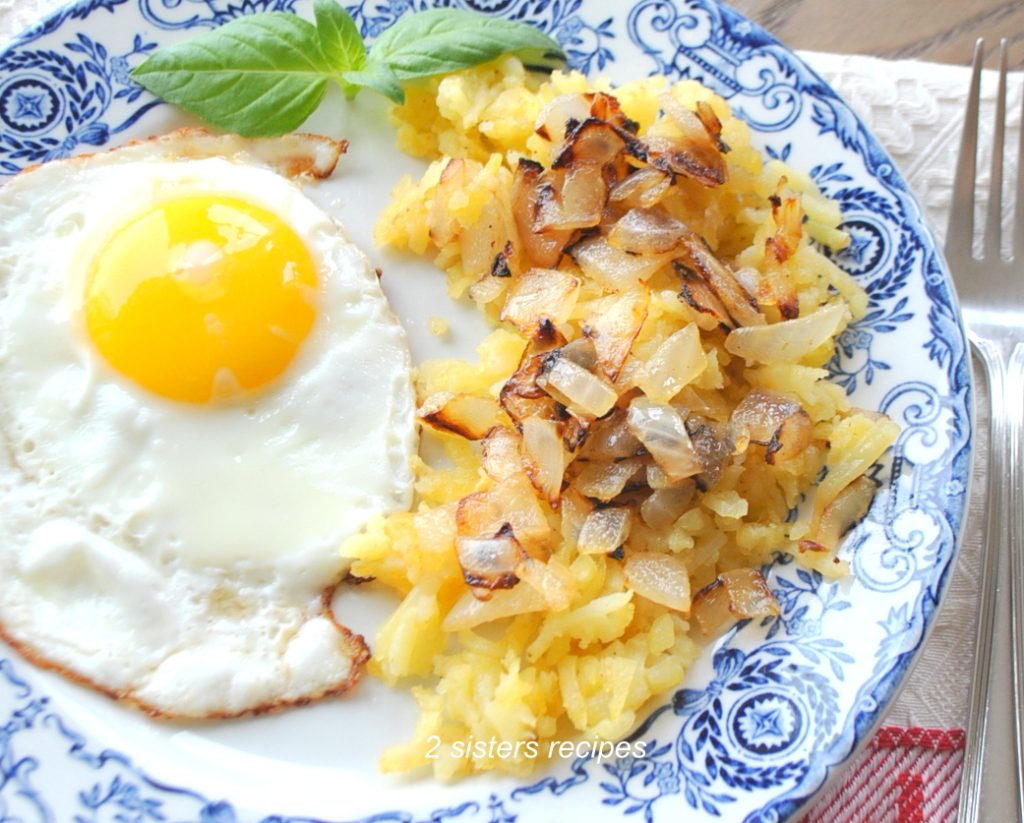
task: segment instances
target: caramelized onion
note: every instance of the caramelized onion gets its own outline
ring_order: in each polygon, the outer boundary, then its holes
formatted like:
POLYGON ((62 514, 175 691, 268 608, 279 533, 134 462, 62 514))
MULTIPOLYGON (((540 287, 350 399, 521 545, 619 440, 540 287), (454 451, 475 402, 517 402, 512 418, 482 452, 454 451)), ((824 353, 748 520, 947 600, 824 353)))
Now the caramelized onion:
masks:
POLYGON ((813 538, 799 541, 798 547, 802 551, 834 551, 838 546, 843 536, 867 514, 878 485, 867 476, 862 475, 845 487, 824 510, 813 538))
POLYGON ((751 326, 732 330, 725 340, 725 347, 727 351, 750 362, 757 362, 769 365, 781 363, 795 363, 834 336, 850 317, 846 305, 832 304, 821 308, 809 315, 762 326, 751 326))
POLYGON ((665 339, 648 359, 636 378, 636 383, 651 400, 660 403, 668 403, 685 386, 704 372, 707 367, 707 359, 701 345, 699 330, 695 324, 690 324, 665 339))
POLYGON ((689 612, 691 604, 691 590, 688 570, 684 561, 676 555, 653 552, 629 553, 625 559, 623 570, 627 586, 637 594, 653 602, 685 614, 689 612))
POLYGON ((731 418, 733 423, 747 430, 751 441, 766 446, 766 462, 773 464, 790 459, 800 454, 813 440, 813 422, 799 402, 787 396, 761 389, 753 389, 735 409, 731 418))
POLYGON ((487 600, 481 600, 474 596, 472 592, 467 592, 458 599, 442 622, 442 631, 453 632, 474 628, 486 623, 519 615, 543 610, 547 607, 543 595, 531 586, 518 585, 511 589, 493 591, 492 597, 487 600))
POLYGON ((643 255, 631 254, 611 245, 605 236, 596 236, 577 243, 571 250, 571 254, 586 276, 595 280, 603 286, 611 290, 624 291, 635 288, 648 280, 661 268, 671 260, 671 252, 657 255, 643 255))
POLYGON ((751 619, 779 615, 781 611, 777 601, 760 571, 748 568, 724 572, 695 595, 693 603, 693 616, 704 634, 709 637, 717 636, 739 619, 751 619))
POLYGON ((454 240, 460 233, 460 224, 448 206, 450 199, 454 193, 464 189, 471 175, 471 166, 478 171, 479 165, 474 162, 454 157, 447 162, 434 189, 432 204, 428 217, 428 231, 432 242, 439 248, 454 240))
POLYGON ((495 535, 489 538, 458 536, 455 542, 456 553, 467 584, 475 589, 483 589, 487 590, 511 588, 519 582, 514 570, 527 556, 522 546, 514 536, 511 526, 506 523, 495 535))
POLYGON ((670 188, 672 181, 671 175, 661 170, 648 166, 635 171, 624 178, 612 188, 609 194, 609 201, 628 207, 638 207, 650 208, 656 205, 670 188))
POLYGON ((557 505, 560 498, 562 481, 568 456, 565 454, 559 425, 553 421, 535 417, 529 417, 522 422, 522 445, 527 461, 527 473, 535 488, 553 505, 557 505))
POLYGON ((544 168, 537 162, 520 158, 514 178, 511 197, 513 215, 519 241, 518 247, 522 250, 528 264, 543 268, 550 268, 557 264, 572 235, 572 231, 553 231, 546 233, 538 233, 533 230, 543 199, 553 196, 552 188, 544 177, 544 168))
POLYGON ((600 417, 607 413, 616 403, 618 396, 614 388, 603 380, 565 356, 560 356, 557 350, 547 357, 542 371, 538 378, 538 384, 572 410, 594 417, 600 417))
POLYGON ((693 449, 701 463, 702 470, 696 479, 701 490, 706 491, 717 483, 726 463, 734 451, 734 442, 731 428, 728 424, 724 424, 702 418, 696 415, 690 415, 686 420, 686 428, 691 440, 693 449))
POLYGON ((642 255, 658 255, 665 254, 677 249, 689 232, 683 224, 661 209, 634 208, 629 211, 613 225, 607 236, 608 242, 611 246, 627 253, 642 255))
POLYGON ((497 426, 490 429, 486 434, 481 443, 482 466, 486 474, 493 479, 499 481, 504 480, 523 470, 521 443, 520 435, 513 429, 503 426, 497 426))
POLYGON ((542 108, 535 123, 535 132, 544 139, 555 144, 564 139, 570 129, 583 122, 591 116, 592 101, 584 94, 572 93, 557 96, 542 108))
POLYGON ((553 557, 546 562, 528 556, 517 566, 516 573, 522 582, 535 590, 543 597, 546 607, 550 611, 561 611, 568 608, 576 591, 576 580, 571 570, 553 557))
POLYGON ((584 464, 573 480, 573 485, 576 490, 587 497, 605 502, 609 502, 623 492, 627 484, 642 468, 641 460, 635 458, 625 460, 605 462, 589 462, 584 464))
POLYGON ((623 134, 621 130, 595 117, 591 117, 572 128, 567 135, 565 143, 552 165, 554 169, 569 168, 581 165, 594 167, 599 169, 617 159, 626 147, 627 139, 632 140, 631 136, 623 134))
POLYGON ((500 314, 500 319, 511 323, 528 336, 533 336, 546 320, 556 324, 566 323, 576 303, 580 289, 580 280, 569 274, 553 269, 534 268, 513 281, 500 314))
POLYGON ((624 545, 632 526, 632 515, 629 509, 624 507, 609 507, 592 511, 584 521, 578 540, 578 551, 582 554, 612 554, 624 545))
POLYGON ((756 300, 736 278, 730 268, 717 258, 708 246, 705 240, 694 232, 687 232, 682 240, 683 250, 681 261, 684 265, 699 274, 724 307, 735 324, 739 326, 751 326, 764 325, 767 321, 760 311, 756 300))
POLYGON ((684 481, 678 484, 666 488, 654 489, 641 505, 640 510, 640 515, 645 524, 656 531, 661 531, 666 529, 678 520, 689 508, 696 487, 693 481, 684 481))
POLYGON ((700 328, 708 331, 718 328, 728 331, 733 328, 734 324, 725 307, 704 279, 696 271, 677 260, 672 263, 681 280, 680 299, 696 312, 695 321, 700 328))
POLYGON ((460 257, 463 269, 466 273, 479 278, 492 275, 499 277, 510 274, 509 267, 510 261, 515 262, 516 249, 509 235, 510 226, 506 226, 503 217, 506 210, 498 200, 489 200, 483 207, 479 217, 471 227, 463 231, 459 237, 460 257), (495 267, 496 260, 500 261, 498 268, 495 267))
POLYGON ((648 160, 653 166, 689 177, 707 187, 720 186, 727 180, 728 172, 720 136, 721 125, 708 106, 699 115, 684 106, 668 91, 658 97, 663 109, 679 128, 680 134, 677 140, 647 138, 648 160))
POLYGON ((617 408, 612 414, 594 423, 580 455, 589 460, 607 462, 639 455, 643 449, 642 444, 628 428, 626 411, 617 408))
POLYGON ((804 214, 799 198, 788 189, 786 177, 781 177, 775 193, 771 198, 772 214, 777 229, 765 242, 765 257, 770 269, 769 276, 762 279, 761 284, 769 299, 776 304, 783 318, 792 319, 799 316, 799 300, 793 278, 782 265, 794 255, 799 247, 803 232, 802 225, 804 214))
POLYGON ((428 397, 421 406, 417 413, 421 421, 438 430, 451 432, 470 440, 480 440, 497 424, 498 406, 493 400, 466 394, 455 394, 447 392, 439 392, 428 397))
POLYGON ((580 164, 567 168, 553 185, 550 196, 543 196, 532 229, 538 233, 589 228, 596 226, 601 220, 608 195, 608 186, 600 166, 580 164))
POLYGON ((598 367, 612 382, 616 380, 639 332, 647 316, 649 295, 644 290, 631 290, 619 297, 608 309, 585 323, 583 329, 585 335, 593 341, 598 367))
POLYGON ((641 396, 633 399, 628 409, 627 424, 630 430, 650 453, 659 466, 673 482, 701 473, 704 467, 691 442, 682 417, 676 409, 668 405, 655 403, 641 396))

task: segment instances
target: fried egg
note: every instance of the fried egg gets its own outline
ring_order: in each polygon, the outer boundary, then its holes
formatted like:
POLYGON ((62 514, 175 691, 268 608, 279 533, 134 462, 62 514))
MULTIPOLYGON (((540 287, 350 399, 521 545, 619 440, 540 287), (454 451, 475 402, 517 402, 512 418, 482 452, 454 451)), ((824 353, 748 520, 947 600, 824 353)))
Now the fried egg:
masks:
POLYGON ((340 227, 287 177, 329 174, 344 146, 305 135, 260 142, 188 131, 89 157, 48 163, 17 176, 0 190, 0 568, 0 634, 27 657, 160 716, 221 717, 257 712, 341 692, 353 685, 369 653, 363 639, 340 626, 329 609, 330 592, 344 571, 337 547, 372 515, 409 507, 415 434, 409 350, 404 332, 386 303, 373 268, 340 227))

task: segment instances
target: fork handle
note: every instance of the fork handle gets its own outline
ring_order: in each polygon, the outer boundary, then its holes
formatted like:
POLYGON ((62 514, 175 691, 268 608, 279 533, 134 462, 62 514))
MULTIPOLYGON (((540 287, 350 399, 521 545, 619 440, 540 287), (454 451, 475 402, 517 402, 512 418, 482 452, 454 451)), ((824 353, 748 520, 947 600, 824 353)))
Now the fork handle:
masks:
POLYGON ((1011 619, 1013 698, 1014 705, 1018 819, 1024 809, 1024 468, 1021 463, 1024 459, 1024 344, 1017 343, 1008 361, 1004 411, 1007 416, 1007 446, 1008 470, 1006 487, 1007 492, 1011 590, 1011 619))
MULTIPOLYGON (((990 420, 986 493, 987 512, 980 584, 980 600, 965 747, 957 819, 958 823, 974 823, 979 820, 983 759, 988 728, 990 672, 991 668, 999 559, 1009 531, 1006 514, 1010 497, 1006 481, 1010 460, 1006 448, 1009 424, 1007 372, 1001 351, 990 341, 972 338, 972 346, 984 365, 989 392, 990 420)), ((1019 714, 1015 714, 1015 721, 1021 719, 1019 714)))

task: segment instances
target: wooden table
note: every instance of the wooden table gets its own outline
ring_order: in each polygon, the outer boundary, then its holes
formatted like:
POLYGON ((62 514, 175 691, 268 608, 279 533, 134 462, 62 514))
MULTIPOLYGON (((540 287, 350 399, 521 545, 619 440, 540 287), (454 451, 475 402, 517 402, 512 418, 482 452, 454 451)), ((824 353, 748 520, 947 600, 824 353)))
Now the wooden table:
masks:
POLYGON ((732 6, 763 26, 792 48, 866 54, 892 59, 907 58, 946 63, 969 64, 977 37, 986 38, 986 52, 992 54, 1001 36, 1008 39, 1010 68, 1024 69, 1024 0, 845 0, 725 0, 732 6))

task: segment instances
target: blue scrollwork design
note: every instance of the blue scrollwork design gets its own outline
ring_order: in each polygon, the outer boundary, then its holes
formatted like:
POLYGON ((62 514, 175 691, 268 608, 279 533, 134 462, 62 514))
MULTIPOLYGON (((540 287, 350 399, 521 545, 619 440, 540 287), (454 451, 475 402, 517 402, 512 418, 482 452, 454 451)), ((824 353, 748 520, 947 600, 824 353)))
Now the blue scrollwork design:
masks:
POLYGON ((146 22, 165 30, 188 29, 203 27, 216 27, 242 15, 266 11, 294 12, 296 0, 242 0, 241 2, 217 0, 139 0, 139 10, 146 22))

